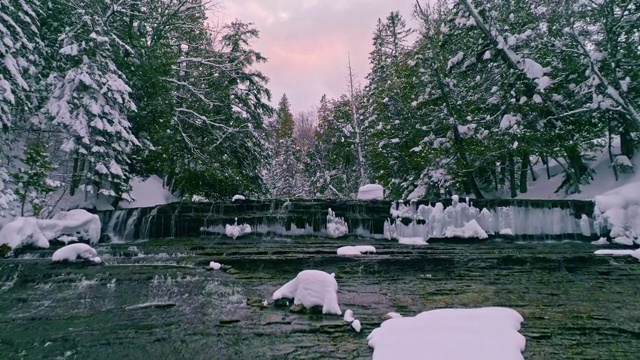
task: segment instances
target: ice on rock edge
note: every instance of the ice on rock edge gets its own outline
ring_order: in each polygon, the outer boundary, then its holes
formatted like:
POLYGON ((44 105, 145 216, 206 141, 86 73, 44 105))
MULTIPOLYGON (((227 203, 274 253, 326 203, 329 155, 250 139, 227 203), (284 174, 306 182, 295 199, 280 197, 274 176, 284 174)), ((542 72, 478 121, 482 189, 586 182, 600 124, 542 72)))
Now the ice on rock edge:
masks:
POLYGON ((84 210, 78 209, 65 212, 61 212, 57 214, 51 219, 47 220, 43 220, 30 217, 26 218, 17 218, 0 229, 0 245, 6 245, 13 249, 17 248, 24 245, 32 245, 41 248, 49 248, 49 242, 65 235, 88 241, 92 244, 99 242, 101 231, 101 223, 99 217, 84 210))
POLYGON ((53 253, 52 258, 52 262, 56 262, 65 261, 74 262, 80 259, 88 260, 94 263, 100 263, 102 262, 95 249, 90 246, 86 244, 80 243, 75 244, 67 245, 59 249, 53 253))
POLYGON ((614 242, 626 245, 640 244, 640 190, 640 178, 639 181, 635 181, 609 191, 595 197, 594 226, 598 232, 602 233, 608 230, 610 235, 614 242))
POLYGON ((374 246, 366 245, 359 245, 357 246, 347 246, 341 247, 337 249, 337 255, 348 256, 356 256, 361 255, 364 253, 376 253, 376 249, 374 246))
POLYGON ((317 270, 306 270, 299 273, 294 279, 290 281, 273 293, 272 298, 276 300, 284 298, 289 299, 294 299, 294 305, 302 305, 306 308, 310 308, 316 306, 322 306, 322 314, 330 314, 341 315, 342 313, 338 304, 337 295, 338 285, 333 275, 317 270))
POLYGON ((513 309, 496 307, 471 309, 441 309, 424 312, 414 317, 395 318, 385 321, 368 336, 368 344, 374 349, 373 360, 424 359, 425 354, 429 354, 429 358, 440 359, 508 360, 523 359, 522 353, 525 349, 526 339, 519 333, 522 316, 513 309))
POLYGON ((328 209, 327 222, 326 227, 327 235, 332 238, 338 238, 347 235, 349 231, 348 226, 346 222, 343 218, 337 217, 336 216, 332 209, 328 209))
POLYGON ((384 189, 381 185, 375 184, 368 184, 359 188, 357 195, 357 200, 384 200, 384 189))
POLYGON ((246 223, 242 225, 238 225, 237 221, 237 217, 234 224, 233 225, 227 224, 225 227, 225 235, 234 239, 241 236, 252 233, 252 229, 250 225, 246 224, 246 223))

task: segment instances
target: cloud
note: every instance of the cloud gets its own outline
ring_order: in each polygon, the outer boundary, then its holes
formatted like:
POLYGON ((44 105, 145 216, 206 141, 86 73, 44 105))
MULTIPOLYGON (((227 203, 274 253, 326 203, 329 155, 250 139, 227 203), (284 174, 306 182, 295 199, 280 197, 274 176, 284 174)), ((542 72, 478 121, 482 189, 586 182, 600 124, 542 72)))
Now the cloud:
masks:
POLYGON ((411 14, 413 4, 412 0, 395 1, 379 0, 226 0, 218 17, 224 22, 229 22, 235 19, 254 23, 260 32, 260 38, 253 43, 253 47, 269 59, 268 63, 260 65, 259 69, 271 79, 269 86, 273 94, 272 102, 277 103, 282 94, 286 93, 295 111, 304 111, 318 105, 321 95, 326 94, 330 97, 336 97, 346 91, 346 85, 348 54, 350 54, 353 70, 362 85, 369 70, 368 56, 372 49, 371 40, 378 18, 384 18, 392 11, 399 10, 410 27, 416 27, 411 14))

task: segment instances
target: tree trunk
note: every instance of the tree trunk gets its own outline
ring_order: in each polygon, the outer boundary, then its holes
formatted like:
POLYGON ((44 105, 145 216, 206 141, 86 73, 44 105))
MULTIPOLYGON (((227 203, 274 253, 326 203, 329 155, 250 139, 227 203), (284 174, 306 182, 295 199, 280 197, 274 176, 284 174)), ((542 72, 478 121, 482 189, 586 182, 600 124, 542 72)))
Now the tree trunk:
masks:
POLYGON ((520 184, 519 189, 520 193, 526 193, 528 189, 528 175, 530 159, 528 154, 524 154, 522 157, 521 161, 520 178, 520 184))
POLYGON ((75 192, 79 185, 80 181, 79 169, 80 165, 80 155, 78 151, 76 150, 74 154, 72 172, 72 177, 70 187, 70 195, 73 196, 75 195, 75 192))
POLYGON ((535 172, 534 171, 532 163, 529 160, 529 169, 532 177, 532 181, 537 181, 537 177, 535 172))
POLYGON ((454 136, 454 140, 460 157, 463 163, 464 169, 466 176, 466 182, 469 188, 474 195, 478 199, 485 199, 478 185, 474 176, 473 171, 470 167, 468 158, 464 144, 464 142, 459 132, 457 124, 452 125, 454 136))
MULTIPOLYGON (((573 144, 565 148, 566 156, 574 176, 572 182, 571 179, 567 185, 573 187, 571 192, 575 193, 579 192, 580 185, 583 178, 587 173, 589 169, 587 165, 584 164, 583 160, 577 145, 573 144)), ((568 176, 572 176, 569 173, 568 176)))
MULTIPOLYGON (((607 141, 608 139, 607 148, 609 157, 612 169, 614 174, 615 179, 617 182, 619 178, 618 176, 618 172, 616 166, 613 166, 615 161, 612 150, 612 140, 611 125, 611 121, 609 121, 609 125, 607 130, 607 141)), ((622 134, 621 136, 621 146, 622 144, 622 134)))
POLYGON ((518 193, 517 192, 517 185, 515 171, 516 173, 515 166, 515 160, 512 154, 508 154, 508 166, 509 178, 510 188, 511 198, 513 198, 517 197, 518 193))
POLYGON ((621 154, 626 156, 631 160, 635 154, 636 145, 632 136, 632 130, 628 123, 628 120, 626 120, 623 125, 620 134, 620 140, 621 154))

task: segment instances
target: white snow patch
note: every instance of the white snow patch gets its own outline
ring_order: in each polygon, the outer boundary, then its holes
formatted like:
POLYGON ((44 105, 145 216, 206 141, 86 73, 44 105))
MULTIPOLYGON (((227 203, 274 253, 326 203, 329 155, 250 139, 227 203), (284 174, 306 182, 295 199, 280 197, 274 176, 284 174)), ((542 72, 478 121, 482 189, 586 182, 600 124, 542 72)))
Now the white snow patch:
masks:
POLYGON ((346 322, 350 323, 354 321, 355 320, 353 312, 351 309, 347 309, 344 314, 343 320, 346 322))
POLYGON ((613 237, 615 242, 627 245, 631 245, 636 241, 640 241, 640 177, 637 180, 609 191, 595 197, 594 226, 599 233, 608 230, 610 231, 609 237, 613 237))
POLYGON ((221 264, 214 261, 211 261, 209 265, 210 268, 214 270, 219 270, 222 266, 221 264))
POLYGON ((123 201, 119 204, 121 208, 132 208, 149 207, 167 204, 173 202, 180 201, 177 197, 171 193, 165 185, 163 180, 160 177, 153 175, 147 179, 137 178, 132 179, 130 183, 131 187, 130 195, 134 200, 130 202, 123 201))
POLYGON ((602 245, 606 245, 610 244, 606 237, 602 237, 598 240, 594 241, 591 242, 592 245, 598 245, 598 246, 602 245))
POLYGON ((336 217, 335 212, 332 211, 332 209, 328 209, 327 222, 326 227, 327 235, 332 238, 338 238, 347 235, 349 231, 348 225, 344 219, 340 217, 336 217))
POLYGON ((388 319, 395 319, 404 317, 400 314, 396 312, 390 312, 386 314, 386 317, 390 318, 388 319))
POLYGON ((364 253, 376 253, 376 249, 374 246, 366 245, 361 245, 357 246, 347 246, 341 247, 337 249, 337 255, 352 256, 362 255, 364 253))
POLYGON ((420 237, 397 237, 397 239, 400 244, 407 245, 428 245, 424 238, 420 237))
POLYGON ((95 263, 102 263, 101 259, 99 258, 95 249, 90 246, 86 244, 80 243, 75 244, 67 245, 59 249, 53 253, 52 258, 52 262, 56 262, 65 261, 73 262, 80 259, 88 260, 95 263))
POLYGON ((357 200, 384 200, 384 189, 381 185, 375 184, 368 184, 359 188, 357 196, 357 200))
POLYGON ((332 275, 322 271, 316 270, 306 270, 301 272, 292 280, 287 283, 271 295, 274 301, 283 298, 293 298, 295 305, 301 304, 308 309, 315 306, 322 306, 322 314, 330 314, 341 315, 342 313, 338 304, 337 297, 338 284, 332 275))
POLYGON ((373 360, 402 360, 424 359, 427 353, 429 359, 463 359, 486 360, 504 360, 523 359, 523 353, 527 340, 518 332, 523 318, 519 313, 512 309, 493 307, 491 308, 463 309, 442 309, 424 312, 414 317, 404 317, 385 321, 368 336, 368 344, 374 349, 373 360))
POLYGON ((246 200, 246 198, 242 195, 236 194, 238 195, 234 195, 232 199, 232 202, 234 202, 238 200, 246 200))
POLYGON ((501 229, 499 232, 500 235, 507 236, 514 236, 514 234, 513 230, 509 228, 504 228, 506 229, 501 229))
POLYGON ((639 260, 640 260, 640 249, 634 250, 612 250, 605 249, 601 250, 598 250, 594 252, 597 255, 602 255, 621 256, 631 256, 639 260))
POLYGON ((356 319, 351 323, 351 326, 358 334, 361 330, 361 324, 359 320, 357 319, 356 319))

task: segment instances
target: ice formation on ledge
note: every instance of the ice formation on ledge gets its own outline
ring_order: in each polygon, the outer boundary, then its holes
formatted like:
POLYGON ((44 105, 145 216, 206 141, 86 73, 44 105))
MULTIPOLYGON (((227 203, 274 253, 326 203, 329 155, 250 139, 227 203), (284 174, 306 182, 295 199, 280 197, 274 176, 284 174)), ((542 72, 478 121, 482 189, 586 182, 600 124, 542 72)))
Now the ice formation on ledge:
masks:
POLYGON ((441 309, 424 312, 414 317, 393 318, 382 323, 380 327, 372 331, 368 337, 368 344, 374 349, 373 360, 424 359, 426 353, 430 359, 514 360, 524 359, 522 353, 525 349, 526 339, 518 332, 523 318, 517 311, 508 308, 491 307, 472 309, 441 309))
POLYGON ((92 244, 99 242, 101 231, 101 223, 99 217, 84 210, 78 209, 65 212, 61 212, 57 214, 50 220, 43 220, 30 217, 24 218, 25 217, 17 218, 0 229, 0 245, 6 245, 13 249, 17 248, 24 245, 31 245, 42 248, 49 248, 49 242, 63 236, 68 236, 65 240, 71 240, 68 237, 89 241, 92 244))
POLYGON ((337 249, 337 255, 350 256, 356 256, 361 255, 364 253, 376 253, 376 249, 374 246, 366 245, 359 245, 357 246, 347 246, 341 247, 337 249))
POLYGON ((73 262, 79 259, 82 259, 90 261, 94 263, 100 263, 102 262, 95 249, 90 246, 86 244, 80 243, 74 243, 76 244, 67 245, 59 249, 53 253, 52 258, 52 262, 56 262, 65 261, 73 262))
POLYGON ((236 217, 234 225, 227 224, 225 227, 225 235, 234 239, 241 236, 252 233, 252 229, 250 225, 246 224, 246 223, 242 225, 238 225, 236 217))
POLYGON ((236 194, 238 195, 234 195, 232 199, 232 202, 234 202, 238 200, 246 200, 246 198, 242 195, 236 194))
POLYGON ((336 216, 332 209, 328 209, 327 222, 326 227, 327 235, 332 238, 338 238, 348 234, 349 230, 346 221, 342 218, 336 216))
POLYGON ((330 314, 341 315, 342 313, 338 304, 337 296, 338 285, 333 275, 317 270, 306 270, 301 272, 292 280, 273 293, 272 298, 276 300, 284 298, 289 299, 294 299, 294 305, 302 304, 305 308, 310 308, 316 306, 322 306, 322 314, 330 314))
POLYGON ((594 226, 599 233, 610 231, 609 235, 615 243, 627 245, 640 244, 640 181, 635 181, 614 189, 603 194, 595 197, 594 226))
POLYGON ((486 238, 490 235, 499 234, 511 236, 518 235, 557 235, 581 233, 586 236, 587 229, 591 229, 590 219, 585 216, 580 220, 576 219, 569 209, 552 208, 504 207, 499 207, 495 209, 479 209, 473 206, 468 199, 464 202, 460 202, 458 196, 452 196, 452 205, 446 208, 439 202, 434 205, 423 205, 417 206, 414 200, 408 206, 401 201, 393 203, 390 210, 391 219, 384 223, 384 237, 388 239, 414 238, 418 237, 427 240, 431 238, 486 238), (408 225, 402 223, 398 218, 413 219, 408 225))
POLYGON ((359 188, 357 195, 357 200, 384 200, 384 189, 381 185, 375 184, 368 184, 359 188))

